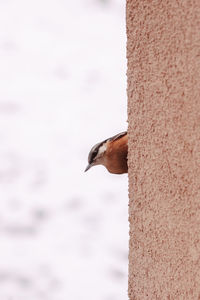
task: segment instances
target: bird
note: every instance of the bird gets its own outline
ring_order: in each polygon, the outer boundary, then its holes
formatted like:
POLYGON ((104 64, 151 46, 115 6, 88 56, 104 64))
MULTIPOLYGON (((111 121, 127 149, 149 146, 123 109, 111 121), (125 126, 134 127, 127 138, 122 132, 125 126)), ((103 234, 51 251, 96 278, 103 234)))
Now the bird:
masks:
POLYGON ((128 140, 127 131, 120 133, 101 142, 93 146, 89 153, 88 158, 88 164, 85 170, 85 172, 89 170, 92 167, 97 165, 101 165, 105 166, 108 171, 109 172, 115 174, 123 174, 128 172, 127 158, 128 150, 128 140))

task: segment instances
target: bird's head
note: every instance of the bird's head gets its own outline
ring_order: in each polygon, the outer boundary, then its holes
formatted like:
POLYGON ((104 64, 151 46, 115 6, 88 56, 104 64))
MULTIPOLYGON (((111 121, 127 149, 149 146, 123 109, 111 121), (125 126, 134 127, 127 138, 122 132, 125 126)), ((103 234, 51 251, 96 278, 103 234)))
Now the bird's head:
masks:
POLYGON ((104 155, 106 151, 107 147, 107 140, 104 141, 93 146, 89 153, 88 158, 88 165, 85 170, 85 172, 89 170, 92 167, 96 165, 102 165, 104 161, 104 155))

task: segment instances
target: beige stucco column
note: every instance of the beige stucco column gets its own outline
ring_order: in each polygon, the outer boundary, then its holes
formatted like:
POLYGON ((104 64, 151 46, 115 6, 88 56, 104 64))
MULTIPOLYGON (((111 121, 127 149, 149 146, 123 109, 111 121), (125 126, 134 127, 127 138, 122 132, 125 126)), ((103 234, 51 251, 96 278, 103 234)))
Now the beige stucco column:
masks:
POLYGON ((200 300, 200 294, 200 0, 153 0, 127 0, 127 26, 128 88, 129 156, 129 182, 130 204, 129 208, 130 226, 129 281, 129 300, 152 300, 156 299, 165 300, 200 300))

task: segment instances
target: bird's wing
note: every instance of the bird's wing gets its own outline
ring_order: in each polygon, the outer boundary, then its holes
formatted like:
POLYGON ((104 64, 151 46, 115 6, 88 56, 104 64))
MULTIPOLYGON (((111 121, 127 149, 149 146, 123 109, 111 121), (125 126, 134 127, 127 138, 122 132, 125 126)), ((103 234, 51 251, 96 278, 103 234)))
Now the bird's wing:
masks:
POLYGON ((123 132, 122 132, 114 136, 109 139, 110 141, 114 141, 126 135, 127 133, 127 131, 123 132))

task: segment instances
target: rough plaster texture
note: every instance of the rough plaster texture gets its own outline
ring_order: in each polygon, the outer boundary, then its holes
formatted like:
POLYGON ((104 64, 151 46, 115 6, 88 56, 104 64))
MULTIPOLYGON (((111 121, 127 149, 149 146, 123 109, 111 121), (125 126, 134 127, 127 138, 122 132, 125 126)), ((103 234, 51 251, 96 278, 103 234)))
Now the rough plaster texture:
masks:
POLYGON ((127 0, 127 20, 128 94, 129 146, 129 182, 130 204, 129 208, 130 224, 129 281, 129 300, 176 299, 200 299, 200 1, 172 0, 159 1, 135 0, 127 0))

